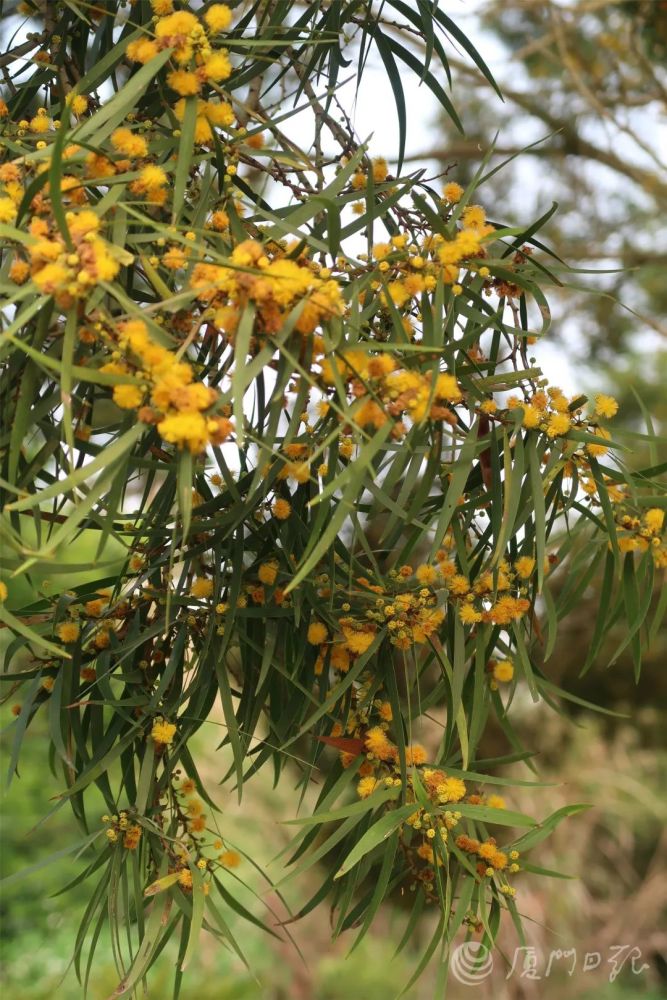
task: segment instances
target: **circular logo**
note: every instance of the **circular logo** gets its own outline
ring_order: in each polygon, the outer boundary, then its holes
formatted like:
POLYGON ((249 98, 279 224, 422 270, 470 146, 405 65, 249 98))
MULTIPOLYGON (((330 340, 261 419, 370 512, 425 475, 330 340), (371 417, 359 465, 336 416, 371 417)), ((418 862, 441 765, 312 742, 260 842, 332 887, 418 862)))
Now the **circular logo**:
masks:
POLYGON ((450 969, 453 976, 461 983, 467 985, 475 985, 481 983, 491 974, 493 967, 493 958, 488 948, 480 942, 470 941, 457 946, 452 952, 450 962, 450 969))

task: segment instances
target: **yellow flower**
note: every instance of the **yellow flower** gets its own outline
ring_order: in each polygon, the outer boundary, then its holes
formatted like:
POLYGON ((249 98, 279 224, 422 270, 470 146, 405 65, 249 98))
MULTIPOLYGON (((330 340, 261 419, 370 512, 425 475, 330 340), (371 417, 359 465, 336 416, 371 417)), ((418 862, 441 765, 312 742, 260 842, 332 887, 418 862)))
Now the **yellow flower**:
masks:
POLYGON ((4 602, 8 596, 8 589, 6 585, 3 581, 0 581, 0 603, 4 602))
POLYGON ((195 73, 181 69, 170 72, 167 76, 167 82, 171 88, 182 97, 193 96, 200 92, 201 86, 199 79, 195 73))
POLYGON ((5 197, 0 197, 0 223, 9 223, 13 222, 17 214, 17 210, 15 205, 11 198, 5 197))
POLYGON ((569 416, 563 413, 555 413, 550 416, 546 430, 547 436, 551 438, 567 434, 571 426, 571 422, 569 416))
POLYGON ((610 419, 618 412, 618 402, 611 396, 603 394, 597 394, 595 397, 595 413, 602 417, 610 419))
POLYGON ((662 530, 665 516, 665 512, 659 508, 650 508, 644 515, 644 522, 646 526, 652 533, 657 534, 662 530))
POLYGON ((190 589, 190 595, 198 599, 210 597, 213 593, 214 583, 212 580, 200 577, 194 580, 190 589))
POLYGON ((204 14, 204 19, 210 31, 214 34, 225 30, 230 26, 232 19, 232 10, 225 4, 217 3, 208 8, 204 14))
POLYGON ((167 416, 158 423, 158 431, 165 440, 182 448, 187 446, 190 451, 195 454, 203 451, 209 441, 206 419, 201 413, 191 413, 185 412, 167 416))
POLYGON ((514 675, 514 667, 510 660, 496 662, 493 667, 492 673, 495 680, 501 683, 507 683, 511 681, 514 675))
POLYGON ((271 510, 274 517, 279 520, 286 520, 291 515, 291 506, 289 502, 282 498, 278 498, 272 503, 271 510))
POLYGON ((493 794, 489 796, 485 804, 491 808, 504 809, 506 808, 506 804, 505 800, 502 796, 493 794))
POLYGON ((438 571, 433 567, 426 564, 421 564, 415 571, 415 576, 420 583, 427 584, 432 584, 438 579, 438 571))
POLYGON ((151 731, 151 736, 155 743, 161 746, 167 746, 172 744, 177 729, 176 725, 167 721, 161 717, 157 717, 153 723, 151 731))
POLYGON ((376 778, 371 775, 362 778, 357 785, 357 793, 361 799, 369 797, 381 783, 376 778))
POLYGON ((308 626, 307 639, 310 644, 318 645, 326 641, 329 633, 325 625, 320 622, 313 622, 308 626))
POLYGON ((518 575, 523 579, 528 579, 532 574, 535 567, 535 559, 528 556, 523 556, 515 561, 515 568, 518 575))
POLYGON ((443 188, 443 197, 450 203, 454 204, 459 202, 464 192, 463 186, 455 182, 450 182, 443 188))
POLYGON ((206 78, 215 82, 220 82, 228 79, 232 72, 232 66, 226 51, 216 51, 204 63, 203 68, 206 78))
POLYGON ((365 739, 365 744, 368 751, 381 760, 394 760, 397 752, 395 745, 388 738, 384 729, 379 725, 368 730, 365 739))
POLYGON ((157 165, 147 165, 141 172, 139 178, 140 183, 143 188, 150 191, 157 189, 167 184, 169 178, 163 168, 157 165))
POLYGON ((461 801, 466 794, 466 787, 464 781, 456 777, 447 777, 444 781, 437 786, 436 791, 439 799, 441 803, 461 801))
POLYGON ((241 861, 241 857, 238 852, 232 850, 228 850, 219 855, 218 859, 221 864, 228 868, 233 868, 238 866, 241 861))
POLYGON ((78 116, 84 113, 88 107, 88 98, 84 95, 74 95, 69 102, 72 112, 78 116))
POLYGON ((113 390, 113 402, 122 409, 135 409, 141 406, 143 399, 143 394, 138 387, 131 385, 116 385, 113 390))
POLYGON ((64 622, 56 627, 56 634, 61 641, 65 643, 73 643, 78 639, 80 632, 80 628, 76 623, 70 622, 64 622))
POLYGON ((131 158, 142 157, 147 155, 148 151, 148 144, 144 138, 134 133, 129 128, 117 128, 111 135, 111 144, 116 151, 131 158))

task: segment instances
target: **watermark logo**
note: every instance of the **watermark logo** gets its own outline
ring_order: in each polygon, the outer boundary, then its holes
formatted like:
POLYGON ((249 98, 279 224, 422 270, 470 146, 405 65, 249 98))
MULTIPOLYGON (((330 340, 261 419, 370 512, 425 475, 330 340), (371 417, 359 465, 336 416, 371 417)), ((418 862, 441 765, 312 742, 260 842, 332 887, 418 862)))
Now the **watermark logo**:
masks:
POLYGON ((493 969, 493 958, 488 948, 480 942, 470 941, 460 945, 453 950, 450 961, 450 969, 453 976, 461 983, 467 985, 476 985, 487 979, 493 969))
MULTIPOLYGON (((614 982, 623 968, 635 975, 640 975, 650 968, 648 963, 642 961, 642 950, 636 945, 625 944, 610 946, 606 954, 595 952, 578 953, 576 947, 552 949, 549 953, 544 953, 535 947, 525 946, 515 949, 511 966, 504 976, 506 980, 515 977, 521 979, 540 980, 548 978, 555 973, 571 977, 576 973, 586 974, 598 970, 607 976, 609 982, 614 982)), ((450 970, 453 977, 463 985, 474 986, 486 980, 492 974, 494 963, 490 948, 480 942, 468 941, 453 949, 450 960, 450 970)))

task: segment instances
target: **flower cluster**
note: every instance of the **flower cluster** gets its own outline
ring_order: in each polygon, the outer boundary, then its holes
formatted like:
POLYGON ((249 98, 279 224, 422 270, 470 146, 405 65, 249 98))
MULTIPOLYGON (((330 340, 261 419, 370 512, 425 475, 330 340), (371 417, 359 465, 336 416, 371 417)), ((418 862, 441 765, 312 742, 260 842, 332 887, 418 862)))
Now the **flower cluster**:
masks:
POLYGON ((227 440, 233 429, 232 420, 211 412, 220 395, 217 391, 195 380, 192 366, 168 349, 155 342, 150 336, 147 325, 142 320, 130 320, 117 327, 118 342, 125 356, 125 360, 108 362, 102 370, 117 375, 130 375, 131 381, 114 386, 113 395, 114 402, 123 409, 136 409, 140 420, 155 425, 164 439, 180 448, 186 447, 193 453, 202 452, 208 444, 218 445, 227 440))

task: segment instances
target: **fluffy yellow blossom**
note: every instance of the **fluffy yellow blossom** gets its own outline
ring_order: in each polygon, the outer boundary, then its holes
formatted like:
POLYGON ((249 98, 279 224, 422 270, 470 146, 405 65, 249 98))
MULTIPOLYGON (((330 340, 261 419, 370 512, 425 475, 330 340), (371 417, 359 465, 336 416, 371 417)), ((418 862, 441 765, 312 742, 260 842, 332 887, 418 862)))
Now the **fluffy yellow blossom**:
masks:
POLYGON ((328 637, 328 631, 325 625, 320 622, 313 622, 308 626, 307 639, 310 644, 317 645, 325 642, 328 637))
POLYGON ((16 207, 12 199, 8 197, 0 197, 0 223, 12 223, 16 217, 17 211, 16 207))
POLYGON ((381 783, 376 778, 370 775, 361 778, 357 786, 357 794, 363 799, 370 796, 381 783))
POLYGON ((203 70, 208 80, 215 82, 220 82, 229 78, 232 72, 232 66, 226 51, 216 51, 205 62, 203 66, 203 70))
POLYGON ((387 736, 385 730, 379 725, 368 730, 365 739, 365 744, 368 751, 381 760, 390 760, 395 759, 396 753, 396 748, 387 736))
POLYGON ((514 667, 511 661, 506 660, 497 662, 493 665, 492 674, 495 681, 502 683, 507 683, 511 681, 514 675, 514 667))
POLYGON ((522 556, 516 560, 515 567, 517 574, 523 579, 528 579, 532 574, 535 567, 535 559, 528 556, 522 556))
POLYGON ((491 808, 504 809, 506 808, 506 801, 502 796, 495 794, 492 795, 490 795, 486 801, 486 805, 491 808))
POLYGON ((444 781, 437 785, 436 791, 439 801, 443 803, 459 801, 465 797, 466 793, 466 786, 463 780, 456 777, 446 777, 444 781))
POLYGON ((134 158, 146 156, 148 152, 148 144, 144 138, 127 128, 117 128, 111 135, 111 144, 116 151, 131 158, 134 158))
POLYGON ((204 14, 204 19, 210 31, 214 34, 225 30, 230 26, 232 19, 232 10, 225 4, 217 3, 208 8, 204 14))
POLYGON ((236 850, 226 850, 218 857, 218 861, 227 868, 233 868, 238 867, 241 862, 241 856, 236 850))
POLYGON ((291 505, 285 498, 276 498, 271 507, 272 512, 274 517, 279 520, 286 520, 291 515, 291 505))
POLYGON ((563 413, 554 413, 549 418, 546 429, 547 436, 551 438, 567 434, 571 426, 571 422, 569 416, 563 413))
POLYGON ((649 508, 644 515, 644 523, 651 533, 657 534, 661 532, 665 517, 665 511, 659 508, 649 508))
POLYGON ((214 586, 213 580, 202 577, 200 577, 194 580, 190 588, 190 595, 195 598, 200 599, 207 598, 211 596, 213 592, 214 586))
POLYGON ((455 182, 448 182, 443 189, 443 196, 445 200, 453 204, 458 203, 463 195, 464 191, 463 187, 459 184, 455 182))
POLYGON ((8 589, 4 581, 0 581, 0 603, 6 601, 8 594, 8 589))
POLYGON ((176 725, 167 721, 163 717, 159 717, 154 720, 151 731, 151 736, 155 743, 161 746, 167 746, 172 744, 177 729, 176 725))
POLYGON ((609 419, 614 417, 618 410, 618 402, 611 396, 603 394, 597 394, 595 397, 595 411, 596 415, 609 419))
POLYGON ((80 632, 79 626, 73 622, 63 622, 56 627, 56 634, 60 640, 65 643, 73 643, 78 639, 80 632))

